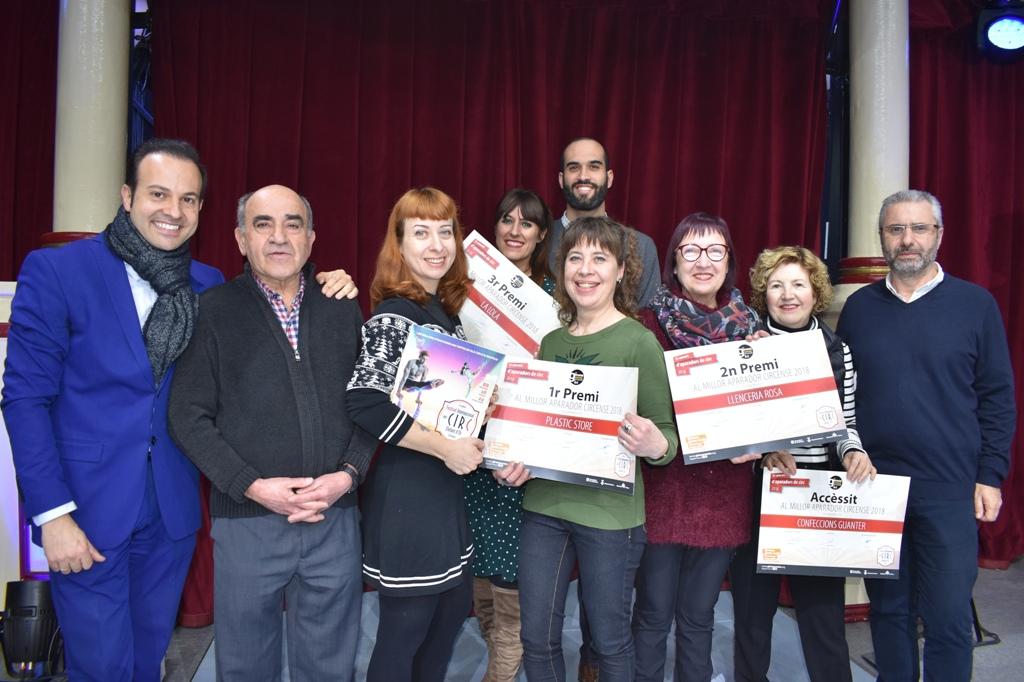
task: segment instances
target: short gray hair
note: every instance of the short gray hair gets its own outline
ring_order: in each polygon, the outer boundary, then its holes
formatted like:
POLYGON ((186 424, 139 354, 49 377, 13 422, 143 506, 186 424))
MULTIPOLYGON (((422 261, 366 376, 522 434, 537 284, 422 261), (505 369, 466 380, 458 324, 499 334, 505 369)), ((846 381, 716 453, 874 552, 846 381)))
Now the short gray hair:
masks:
MULTIPOLYGON (((246 229, 245 218, 245 210, 248 201, 255 192, 247 192, 240 197, 237 204, 236 213, 236 224, 237 228, 243 231, 246 229)), ((311 205, 307 198, 300 194, 299 197, 304 206, 307 218, 307 231, 313 231, 314 227, 313 216, 311 205)))
POLYGON ((909 189, 895 192, 884 199, 881 206, 878 219, 878 224, 879 230, 883 230, 886 212, 891 206, 902 203, 912 203, 925 202, 929 203, 932 209, 935 221, 939 228, 943 228, 942 211, 941 204, 935 196, 924 190, 909 189))

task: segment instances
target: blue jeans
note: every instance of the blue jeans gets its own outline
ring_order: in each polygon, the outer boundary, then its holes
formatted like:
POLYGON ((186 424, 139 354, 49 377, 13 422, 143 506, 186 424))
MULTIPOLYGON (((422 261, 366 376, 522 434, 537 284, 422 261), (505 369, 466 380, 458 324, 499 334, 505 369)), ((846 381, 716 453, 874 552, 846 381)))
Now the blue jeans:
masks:
POLYGON ((565 602, 573 566, 578 562, 585 611, 590 627, 594 647, 600 659, 600 677, 603 682, 633 680, 635 660, 630 621, 634 578, 647 540, 643 526, 622 530, 602 530, 531 512, 524 512, 520 538, 519 584, 521 611, 521 636, 524 648, 524 669, 530 681, 554 680, 561 682, 567 678, 561 644, 565 602))
POLYGON ((676 625, 675 682, 708 682, 714 673, 711 658, 714 611, 725 575, 734 552, 733 548, 698 548, 677 544, 651 544, 646 549, 637 579, 637 595, 633 623, 633 630, 636 644, 637 680, 663 680, 666 655, 666 641, 674 619, 676 625))
POLYGON ((924 622, 924 667, 926 681, 967 682, 972 678, 973 624, 970 600, 977 573, 978 542, 972 490, 965 490, 958 495, 950 486, 919 484, 911 484, 900 559, 900 575, 898 580, 869 579, 864 582, 870 599, 870 622, 879 682, 910 682, 920 679, 917 638, 917 616, 924 622))

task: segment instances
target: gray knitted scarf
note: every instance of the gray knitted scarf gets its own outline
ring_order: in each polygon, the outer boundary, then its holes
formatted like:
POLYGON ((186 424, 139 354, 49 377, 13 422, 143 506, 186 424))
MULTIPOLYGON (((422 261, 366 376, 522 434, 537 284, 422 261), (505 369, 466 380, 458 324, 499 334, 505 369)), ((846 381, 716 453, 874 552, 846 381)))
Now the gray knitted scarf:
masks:
POLYGON ((152 368, 155 385, 159 387, 170 366, 185 349, 192 335, 198 315, 198 297, 191 287, 190 278, 191 259, 188 241, 172 251, 159 250, 147 242, 133 225, 123 206, 105 230, 106 240, 112 251, 135 270, 154 289, 158 297, 143 327, 144 342, 152 368))

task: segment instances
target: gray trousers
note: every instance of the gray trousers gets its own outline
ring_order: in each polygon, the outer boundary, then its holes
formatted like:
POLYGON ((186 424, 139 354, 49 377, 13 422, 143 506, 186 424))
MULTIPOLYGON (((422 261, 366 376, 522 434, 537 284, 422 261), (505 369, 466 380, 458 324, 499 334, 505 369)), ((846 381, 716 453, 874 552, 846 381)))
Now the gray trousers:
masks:
POLYGON ((282 625, 281 608, 286 602, 287 654, 291 682, 352 681, 361 613, 361 540, 358 509, 354 507, 328 509, 322 522, 289 524, 284 516, 273 514, 251 518, 213 518, 215 582, 214 600, 216 669, 219 682, 276 682, 281 679, 282 625))

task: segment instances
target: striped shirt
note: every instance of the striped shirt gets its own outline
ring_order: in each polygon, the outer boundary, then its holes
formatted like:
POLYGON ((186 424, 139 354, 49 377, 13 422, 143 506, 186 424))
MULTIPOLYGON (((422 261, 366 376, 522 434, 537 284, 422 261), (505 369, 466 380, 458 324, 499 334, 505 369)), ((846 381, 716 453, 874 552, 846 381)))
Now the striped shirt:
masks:
MULTIPOLYGON (((850 450, 864 450, 856 426, 855 410, 856 374, 850 349, 845 342, 841 342, 843 353, 842 385, 838 387, 841 400, 845 424, 848 432, 847 438, 836 443, 840 463, 850 450)), ((799 448, 791 448, 789 451, 798 467, 804 467, 808 465, 816 465, 812 468, 820 468, 829 462, 829 444, 799 448)), ((773 335, 789 333, 791 330, 779 327, 770 317, 765 320, 768 331, 773 335)), ((816 317, 812 317, 807 330, 820 329, 819 323, 816 317)))

